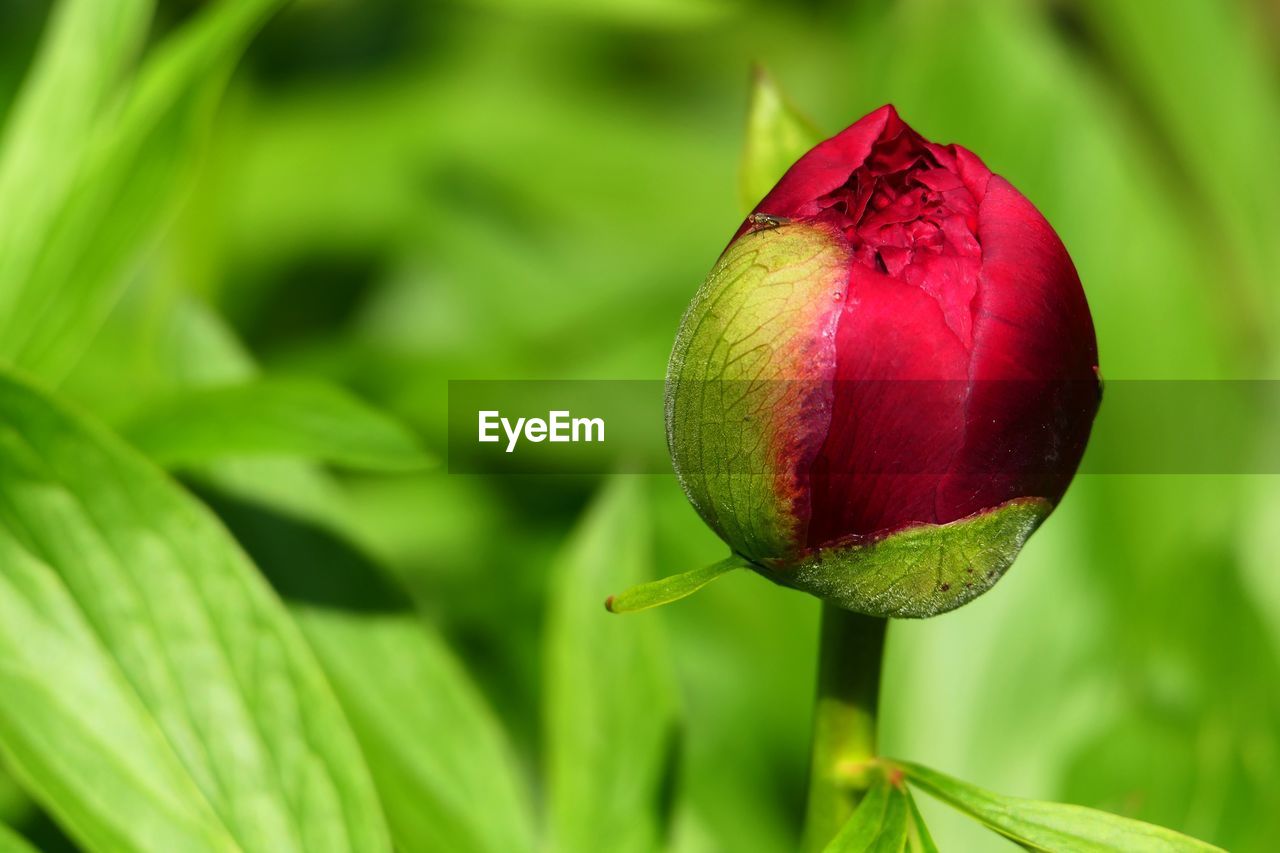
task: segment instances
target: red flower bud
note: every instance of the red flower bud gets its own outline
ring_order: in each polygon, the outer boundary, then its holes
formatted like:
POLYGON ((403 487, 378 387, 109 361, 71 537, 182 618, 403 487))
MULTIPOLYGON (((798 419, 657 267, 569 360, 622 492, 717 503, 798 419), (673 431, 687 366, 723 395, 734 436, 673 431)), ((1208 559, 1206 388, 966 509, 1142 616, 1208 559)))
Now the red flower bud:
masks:
POLYGON ((1030 202, 965 148, 926 141, 886 105, 813 149, 793 166, 744 223, 692 303, 677 339, 668 380, 668 428, 673 460, 691 501, 734 551, 772 579, 816 593, 852 609, 892 615, 928 615, 960 605, 993 584, 1075 475, 1099 401, 1096 342, 1087 303, 1073 264, 1055 232, 1030 202))

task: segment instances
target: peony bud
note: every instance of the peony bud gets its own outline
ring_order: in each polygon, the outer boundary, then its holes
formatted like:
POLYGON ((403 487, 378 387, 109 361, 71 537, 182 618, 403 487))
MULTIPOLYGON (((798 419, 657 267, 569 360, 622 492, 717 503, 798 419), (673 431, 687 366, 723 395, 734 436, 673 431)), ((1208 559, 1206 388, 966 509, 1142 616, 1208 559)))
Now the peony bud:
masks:
POLYGON ((702 517, 752 568, 777 582, 813 593, 840 606, 873 615, 927 616, 955 608, 991 587, 1065 491, 1081 459, 1100 398, 1095 338, 1088 306, 1073 264, 1055 232, 1028 200, 963 147, 929 143, 886 105, 805 154, 747 218, 695 297, 679 330, 667 378, 669 448, 685 491, 702 517))

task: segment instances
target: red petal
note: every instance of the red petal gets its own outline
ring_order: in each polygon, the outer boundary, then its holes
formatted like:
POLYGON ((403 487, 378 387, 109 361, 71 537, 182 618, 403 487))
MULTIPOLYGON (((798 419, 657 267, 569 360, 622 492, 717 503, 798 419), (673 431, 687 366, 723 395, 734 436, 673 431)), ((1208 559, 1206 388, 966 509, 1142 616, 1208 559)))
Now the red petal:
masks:
POLYGON ((868 534, 914 522, 935 521, 934 497, 940 479, 961 447, 964 431, 964 398, 969 354, 947 326, 938 300, 916 287, 855 264, 846 305, 837 333, 836 383, 829 432, 811 470, 811 514, 807 541, 812 547, 851 534, 868 534))
MULTIPOLYGON (((817 211, 815 200, 841 186, 867 159, 875 142, 894 124, 903 124, 892 105, 885 105, 864 117, 840 133, 817 145, 797 161, 752 212, 791 218, 814 215, 817 211)), ((744 224, 736 236, 740 235, 748 225, 744 224)))
POLYGON ((1015 497, 1034 496, 1057 502, 1073 477, 1084 450, 1098 403, 1096 340, 1085 296, 1072 262, 1056 233, 1032 204, 1001 177, 992 177, 978 215, 983 261, 975 320, 973 360, 965 442, 954 469, 939 486, 938 518, 952 520, 1015 497))

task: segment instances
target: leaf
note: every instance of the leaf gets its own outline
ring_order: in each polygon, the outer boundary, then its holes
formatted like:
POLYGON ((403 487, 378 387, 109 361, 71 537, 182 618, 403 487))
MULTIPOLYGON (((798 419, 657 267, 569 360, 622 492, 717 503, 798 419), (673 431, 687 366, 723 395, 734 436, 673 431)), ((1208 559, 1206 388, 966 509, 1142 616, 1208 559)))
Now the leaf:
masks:
POLYGON ((5 825, 0 824, 0 853, 39 853, 36 849, 22 837, 5 825))
POLYGON ((318 523, 224 492, 209 494, 209 500, 288 602, 332 683, 367 758, 400 850, 511 853, 534 850, 532 809, 507 742, 494 715, 442 640, 420 620, 404 593, 390 583, 377 566, 339 534, 318 523))
POLYGON ((0 378, 0 656, 0 752, 23 786, 85 847, 115 850, 387 850, 389 845, 372 785, 352 733, 303 639, 268 586, 214 518, 119 440, 62 409, 37 391, 11 378, 0 378))
MULTIPOLYGON (((34 249, 30 234, 46 226, 55 203, 75 174, 93 128, 121 86, 124 72, 144 40, 153 7, 150 0, 65 0, 54 10, 40 51, 7 124, 0 155, 0 258, 11 258, 18 247, 34 249)), ((0 291, 0 305, 5 305, 15 292, 7 288, 0 291)))
POLYGON ((907 841, 910 810, 905 789, 882 775, 871 787, 836 837, 825 849, 826 853, 897 853, 903 850, 907 841))
MULTIPOLYGON (((1214 246, 1215 263, 1220 267, 1231 263, 1224 255, 1239 253, 1235 261, 1252 280, 1228 283, 1242 308, 1276 308, 1272 274, 1280 255, 1265 230, 1280 218, 1280 204, 1269 189, 1280 177, 1269 143, 1280 131, 1273 53, 1257 34, 1260 16, 1246 3, 1221 3, 1214 0, 1185 0, 1175 8, 1150 0, 1120 4, 1085 0, 1075 12, 1089 45, 1112 72, 1116 89, 1142 108, 1135 117, 1150 126, 1143 129, 1159 141, 1149 156, 1170 159, 1182 178, 1179 185, 1199 219, 1196 224, 1214 246)), ((1269 345, 1270 324, 1261 324, 1262 345, 1269 345)))
POLYGON ((735 556, 697 569, 634 586, 619 594, 609 596, 605 603, 607 611, 618 614, 640 611, 668 604, 691 595, 730 571, 743 567, 743 561, 735 556))
MULTIPOLYGON (((66 0, 53 11, 42 46, 7 125, 0 154, 0 322, 9 316, 29 285, 25 277, 38 256, 62 202, 78 176, 95 127, 109 114, 107 108, 119 94, 125 70, 144 40, 153 5, 145 0, 102 2, 98 0, 66 0)), ((8 352, 7 344, 0 344, 0 352, 8 352)))
POLYGON ((658 624, 655 620, 614 620, 599 605, 607 589, 635 581, 650 573, 649 528, 646 505, 635 481, 619 478, 608 485, 586 514, 553 571, 549 588, 545 654, 545 681, 548 805, 551 848, 568 853, 647 851, 657 848, 662 830, 662 793, 672 741, 674 694, 658 624))
POLYGON ((905 793, 909 808, 909 822, 907 844, 907 850, 911 853, 938 853, 938 849, 910 791, 906 789, 905 793))
POLYGON ((9 773, 0 765, 0 824, 17 824, 25 817, 31 806, 29 799, 9 773))
POLYGON ((1220 851, 1219 848, 1165 828, 1075 805, 1051 803, 998 795, 916 764, 895 761, 892 766, 902 770, 911 783, 985 824, 989 828, 1032 850, 1110 853, 1112 851, 1164 853, 1220 851))
POLYGON ((229 457, 264 456, 293 456, 376 470, 412 470, 428 463, 415 438, 404 426, 337 387, 319 381, 265 380, 191 389, 170 396, 146 407, 122 428, 123 435, 161 465, 172 468, 190 467, 229 457))
POLYGON ((535 850, 532 808, 510 748, 498 722, 456 658, 412 613, 366 618, 328 611, 298 617, 335 685, 369 762, 390 821, 398 850, 512 853, 535 850))
MULTIPOLYGON (((225 0, 207 8, 197 19, 160 45, 146 64, 122 106, 103 115, 85 135, 89 141, 77 158, 73 176, 68 181, 40 187, 42 215, 23 223, 0 256, 0 357, 42 376, 58 380, 72 366, 117 297, 131 265, 179 197, 184 175, 199 141, 205 138, 210 111, 235 59, 252 33, 284 0, 225 0)), ((7 195, 0 197, 0 210, 16 203, 7 195)))
POLYGON ((555 18, 574 17, 616 25, 672 27, 696 27, 720 20, 731 14, 733 6, 724 0, 601 0, 587 4, 566 0, 467 0, 471 5, 524 15, 548 15, 555 18))
MULTIPOLYGON (((518 853, 534 849, 534 823, 528 790, 499 721, 445 642, 415 614, 404 593, 352 541, 355 535, 344 493, 326 472, 303 461, 259 458, 219 461, 199 471, 199 492, 230 528, 286 602, 318 658, 360 744, 381 799, 397 850, 518 853)), ((166 320, 160 357, 179 381, 191 384, 248 381, 257 368, 221 318, 199 302, 185 301, 175 304, 166 320)))
POLYGON ((740 176, 742 201, 746 210, 753 210, 796 160, 824 138, 822 132, 788 102, 767 70, 758 65, 754 70, 747 125, 747 132, 740 176))

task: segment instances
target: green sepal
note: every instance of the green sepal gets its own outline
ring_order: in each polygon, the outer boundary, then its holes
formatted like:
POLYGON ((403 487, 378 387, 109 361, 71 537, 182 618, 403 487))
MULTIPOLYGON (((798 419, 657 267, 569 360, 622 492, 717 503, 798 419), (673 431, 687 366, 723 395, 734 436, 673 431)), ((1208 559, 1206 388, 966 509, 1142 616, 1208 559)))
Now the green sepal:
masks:
POLYGON ((613 613, 630 613, 665 605, 689 596, 730 571, 746 567, 748 563, 734 556, 704 567, 634 586, 619 594, 608 597, 605 602, 606 609, 613 613))
POLYGON ((777 583, 809 593, 842 608, 874 616, 922 619, 955 609, 991 588, 1011 565, 1025 542, 1051 511, 1051 503, 1040 498, 1020 498, 957 521, 939 525, 924 524, 906 528, 882 538, 821 548, 799 561, 775 567, 752 566, 777 583))
POLYGON ((690 303, 678 333, 667 374, 666 426, 673 465, 685 493, 705 522, 739 555, 755 562, 798 559, 802 554, 808 501, 805 459, 820 446, 827 429, 836 359, 834 340, 848 282, 848 248, 842 237, 828 228, 785 223, 745 233, 728 247, 690 303))

